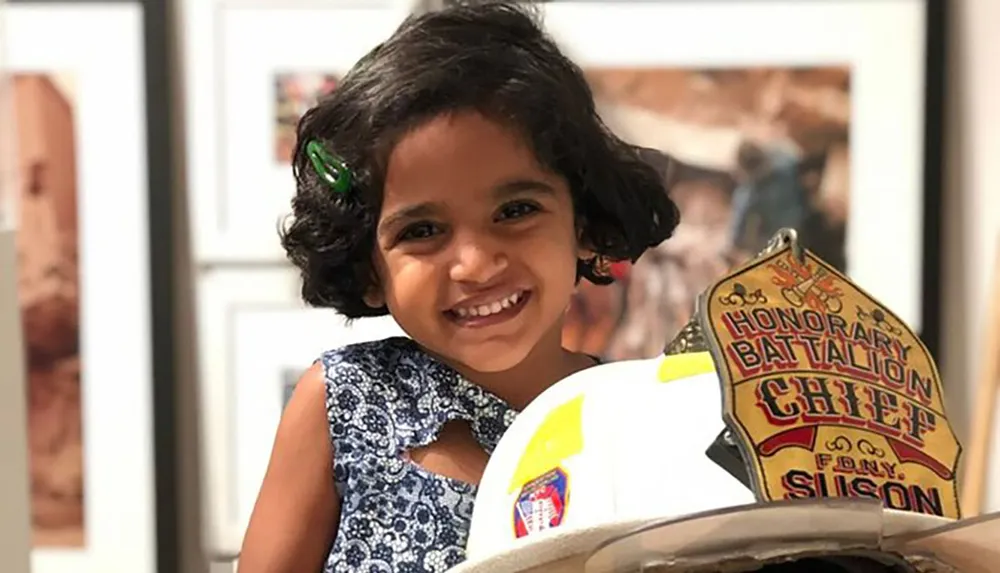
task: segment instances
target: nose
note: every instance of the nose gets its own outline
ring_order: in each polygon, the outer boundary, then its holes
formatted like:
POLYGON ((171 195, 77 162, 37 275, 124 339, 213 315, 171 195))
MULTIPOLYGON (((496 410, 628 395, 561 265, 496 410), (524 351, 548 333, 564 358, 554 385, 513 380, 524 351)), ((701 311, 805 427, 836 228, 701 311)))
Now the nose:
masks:
POLYGON ((485 233, 473 233, 469 232, 457 235, 453 244, 454 248, 453 260, 449 272, 451 280, 458 282, 482 284, 488 283, 503 273, 509 265, 509 261, 501 242, 485 233))

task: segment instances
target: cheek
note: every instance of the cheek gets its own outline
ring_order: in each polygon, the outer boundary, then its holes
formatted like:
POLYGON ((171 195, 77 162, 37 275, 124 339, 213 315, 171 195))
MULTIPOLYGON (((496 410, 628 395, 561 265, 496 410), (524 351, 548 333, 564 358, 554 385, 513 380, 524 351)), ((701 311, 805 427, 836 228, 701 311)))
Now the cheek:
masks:
POLYGON ((384 287, 384 295, 392 313, 399 311, 406 313, 408 309, 413 309, 418 307, 417 301, 434 300, 428 297, 427 285, 434 284, 436 269, 435 265, 413 257, 391 256, 383 259, 380 273, 384 287))
POLYGON ((530 257, 535 268, 551 280, 566 284, 571 291, 575 286, 576 266, 580 251, 575 229, 571 219, 552 221, 543 225, 527 240, 520 247, 520 251, 530 257))

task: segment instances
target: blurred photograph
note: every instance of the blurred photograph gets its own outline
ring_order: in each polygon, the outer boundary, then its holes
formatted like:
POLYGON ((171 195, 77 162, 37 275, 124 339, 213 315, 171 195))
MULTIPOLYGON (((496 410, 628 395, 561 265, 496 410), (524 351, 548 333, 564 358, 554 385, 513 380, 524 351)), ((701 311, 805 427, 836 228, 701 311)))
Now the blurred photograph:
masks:
POLYGON ((275 121, 274 136, 275 160, 280 164, 289 164, 294 150, 296 125, 307 110, 316 104, 319 99, 334 90, 340 77, 329 73, 294 72, 276 74, 274 81, 274 97, 275 121))
POLYGON ((13 98, 17 120, 17 148, 19 231, 17 235, 18 289, 26 354, 33 543, 35 547, 78 547, 84 545, 84 491, 82 427, 77 195, 77 176, 75 140, 74 88, 70 77, 45 74, 13 75, 13 98))
POLYGON ((642 147, 648 161, 660 171, 682 215, 674 236, 632 264, 620 264, 611 269, 617 282, 602 288, 583 281, 569 309, 564 330, 564 346, 612 361, 655 357, 691 317, 699 294, 728 270, 756 254, 780 227, 795 228, 803 245, 843 272, 847 265, 845 246, 850 189, 850 69, 846 67, 770 67, 727 69, 640 68, 585 68, 602 118, 623 139, 642 147))

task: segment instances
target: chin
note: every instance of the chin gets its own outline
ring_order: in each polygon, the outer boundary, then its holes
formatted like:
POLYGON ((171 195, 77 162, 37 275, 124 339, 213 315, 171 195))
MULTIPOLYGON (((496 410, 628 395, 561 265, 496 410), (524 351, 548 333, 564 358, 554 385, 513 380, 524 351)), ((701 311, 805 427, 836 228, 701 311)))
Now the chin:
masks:
POLYGON ((507 371, 519 365, 528 355, 528 349, 512 348, 507 345, 499 343, 494 344, 486 343, 469 349, 465 352, 460 352, 455 359, 474 371, 482 373, 495 373, 507 371))

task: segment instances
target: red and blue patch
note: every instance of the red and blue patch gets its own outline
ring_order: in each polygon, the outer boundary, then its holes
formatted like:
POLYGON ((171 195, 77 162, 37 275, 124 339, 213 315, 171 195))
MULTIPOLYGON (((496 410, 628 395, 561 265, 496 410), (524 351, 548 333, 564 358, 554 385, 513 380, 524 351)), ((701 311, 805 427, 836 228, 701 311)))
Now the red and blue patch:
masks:
POLYGON ((523 487, 515 503, 513 515, 515 535, 519 538, 542 531, 559 526, 563 521, 566 509, 568 489, 568 476, 562 468, 555 468, 533 480, 523 487))

